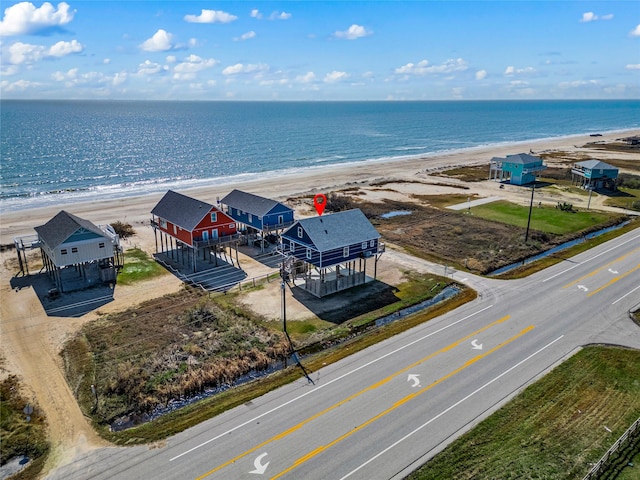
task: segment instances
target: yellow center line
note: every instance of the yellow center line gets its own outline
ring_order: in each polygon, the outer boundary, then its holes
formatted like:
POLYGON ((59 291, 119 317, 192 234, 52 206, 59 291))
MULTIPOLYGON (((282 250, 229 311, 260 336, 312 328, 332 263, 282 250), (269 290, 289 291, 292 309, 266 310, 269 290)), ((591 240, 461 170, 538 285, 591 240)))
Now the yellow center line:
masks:
POLYGON ((484 353, 480 354, 466 362, 461 366, 427 386, 416 392, 408 395, 396 402, 390 407, 371 418, 362 424, 349 431, 327 444, 320 446, 296 460, 293 465, 272 477, 271 480, 275 480, 290 472, 315 456, 334 446, 352 435, 368 426, 408 402, 448 379, 482 359, 524 335, 536 327, 531 325, 509 339, 484 353))
POLYGON ((222 469, 234 463, 240 459, 254 452, 275 441, 280 440, 291 434, 310 422, 360 396, 366 392, 371 391, 387 383, 393 379, 420 364, 440 354, 448 351, 494 326, 506 321, 510 318, 510 314, 485 326, 441 349, 417 361, 356 393, 349 396, 334 405, 330 406, 288 429, 269 439, 236 456, 224 463, 196 478, 196 480, 201 480, 222 469))
POLYGON ((585 279, 590 277, 594 275, 613 264, 623 259, 639 250, 640 250, 640 247, 639 247, 629 252, 599 268, 585 275, 574 281, 573 281, 562 287, 563 289, 574 285, 585 279))
POLYGON ((633 272, 639 269, 640 269, 640 264, 638 264, 638 265, 627 272, 623 274, 616 277, 615 277, 604 285, 595 290, 594 290, 587 295, 589 297, 601 291, 615 283, 619 280, 626 277, 627 276, 633 272))

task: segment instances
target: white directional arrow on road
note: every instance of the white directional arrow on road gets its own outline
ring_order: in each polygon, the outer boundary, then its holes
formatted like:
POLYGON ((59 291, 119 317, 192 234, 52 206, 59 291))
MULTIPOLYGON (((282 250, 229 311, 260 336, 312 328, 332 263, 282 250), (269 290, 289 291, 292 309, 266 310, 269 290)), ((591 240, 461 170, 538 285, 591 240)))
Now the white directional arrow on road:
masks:
POLYGON ((248 473, 260 474, 264 474, 270 462, 266 462, 265 464, 262 464, 261 461, 266 455, 267 457, 267 453, 265 452, 258 456, 254 461, 254 467, 256 468, 248 473))
POLYGON ((578 288, 586 292, 589 290, 588 287, 587 287, 583 285, 577 285, 577 289, 578 288))
POLYGON ((609 272, 613 274, 618 274, 619 272, 615 270, 611 269, 608 269, 609 272))
POLYGON ((417 374, 409 374, 407 380, 408 381, 410 381, 415 382, 412 385, 413 388, 421 386, 420 385, 419 375, 417 374))
POLYGON ((482 350, 483 346, 482 344, 479 344, 477 339, 474 339, 471 343, 473 349, 475 349, 482 350))

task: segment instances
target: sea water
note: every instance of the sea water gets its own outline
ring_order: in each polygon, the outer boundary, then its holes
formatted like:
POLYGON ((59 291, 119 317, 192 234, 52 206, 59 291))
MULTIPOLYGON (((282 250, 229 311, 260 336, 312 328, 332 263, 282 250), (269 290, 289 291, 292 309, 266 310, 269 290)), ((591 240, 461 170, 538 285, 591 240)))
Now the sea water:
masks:
POLYGON ((272 177, 288 172, 336 164, 416 157, 427 157, 439 153, 481 146, 640 128, 640 100, 536 101, 332 102, 270 102, 38 101, 2 100, 0 104, 0 209, 7 211, 100 198, 112 198, 200 186, 225 184, 234 181, 272 177))

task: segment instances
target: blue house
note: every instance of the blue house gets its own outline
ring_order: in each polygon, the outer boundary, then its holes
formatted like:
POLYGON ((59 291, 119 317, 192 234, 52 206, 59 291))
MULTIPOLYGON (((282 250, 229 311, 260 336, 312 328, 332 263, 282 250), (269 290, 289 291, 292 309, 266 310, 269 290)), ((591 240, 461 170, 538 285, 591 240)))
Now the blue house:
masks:
POLYGON ((536 175, 541 171, 547 168, 543 163, 542 159, 538 157, 523 153, 508 156, 504 158, 496 157, 491 159, 490 168, 490 179, 504 181, 509 181, 509 183, 516 185, 523 185, 535 182, 536 175))
POLYGON ((281 234, 281 253, 286 257, 284 269, 290 276, 293 272, 293 265, 298 262, 303 264, 304 289, 316 296, 320 297, 358 285, 366 283, 366 259, 374 259, 374 279, 377 271, 377 260, 384 250, 384 246, 380 241, 380 235, 359 208, 336 213, 299 220, 281 234))
POLYGON ((592 189, 607 188, 611 190, 615 190, 619 170, 615 167, 599 160, 592 159, 575 163, 572 169, 572 184, 576 184, 586 189, 592 189))
POLYGON ((277 201, 262 197, 235 189, 219 201, 223 205, 226 213, 238 223, 263 234, 280 231, 289 226, 294 222, 294 213, 293 209, 277 201))

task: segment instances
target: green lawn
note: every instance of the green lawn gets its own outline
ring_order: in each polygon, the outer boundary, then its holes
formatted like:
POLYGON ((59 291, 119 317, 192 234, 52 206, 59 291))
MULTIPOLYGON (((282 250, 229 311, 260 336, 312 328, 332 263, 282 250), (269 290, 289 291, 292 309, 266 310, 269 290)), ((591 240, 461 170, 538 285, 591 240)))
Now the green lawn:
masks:
POLYGON ((118 284, 127 285, 137 282, 150 279, 168 273, 165 269, 146 253, 142 250, 136 248, 125 251, 124 256, 124 266, 120 271, 117 278, 118 284))
MULTIPOLYGON (((607 222, 614 214, 592 211, 565 212, 554 207, 546 206, 539 207, 535 203, 531 217, 531 229, 559 235, 576 232, 607 222)), ((526 228, 529 212, 529 206, 523 206, 505 201, 497 201, 471 208, 471 213, 479 217, 515 226, 526 228)))
POLYGON ((546 376, 526 389, 512 401, 454 442, 420 469, 409 476, 408 480, 445 479, 535 479, 580 480, 589 470, 640 415, 640 351, 611 347, 587 347, 556 368, 546 376))

